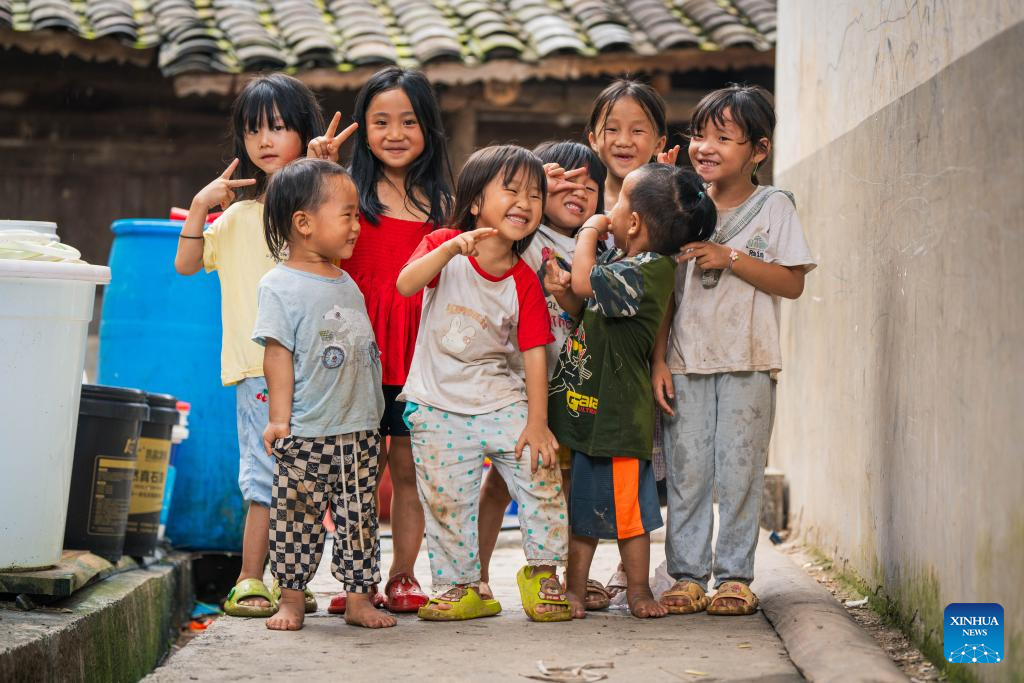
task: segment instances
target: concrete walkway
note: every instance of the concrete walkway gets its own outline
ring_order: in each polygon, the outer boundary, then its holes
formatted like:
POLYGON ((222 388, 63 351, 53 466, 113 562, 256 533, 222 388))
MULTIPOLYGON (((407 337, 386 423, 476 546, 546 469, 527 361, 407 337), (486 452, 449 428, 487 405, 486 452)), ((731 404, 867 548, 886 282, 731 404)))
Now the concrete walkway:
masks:
MULTIPOLYGON (((496 617, 452 624, 427 623, 411 615, 400 615, 398 627, 374 631, 347 626, 341 618, 325 613, 329 597, 338 590, 326 556, 312 585, 322 609, 307 617, 303 631, 288 633, 267 631, 263 620, 223 617, 154 672, 146 681, 221 681, 244 680, 365 681, 427 680, 436 681, 521 681, 537 672, 538 659, 552 667, 611 661, 615 667, 607 672, 609 681, 803 681, 771 624, 762 613, 742 618, 717 618, 703 614, 639 621, 620 609, 590 613, 586 619, 562 624, 535 624, 523 614, 513 575, 523 562, 518 530, 503 532, 492 565, 492 586, 505 611, 496 617)), ((591 575, 605 581, 618 561, 615 544, 601 544, 591 575)), ((661 541, 652 544, 652 565, 660 564, 665 554, 661 541)), ((418 577, 429 576, 425 551, 417 565, 418 577)), ((390 563, 390 541, 383 544, 385 569, 390 563)), ((759 564, 763 553, 779 554, 769 546, 759 548, 759 564)))

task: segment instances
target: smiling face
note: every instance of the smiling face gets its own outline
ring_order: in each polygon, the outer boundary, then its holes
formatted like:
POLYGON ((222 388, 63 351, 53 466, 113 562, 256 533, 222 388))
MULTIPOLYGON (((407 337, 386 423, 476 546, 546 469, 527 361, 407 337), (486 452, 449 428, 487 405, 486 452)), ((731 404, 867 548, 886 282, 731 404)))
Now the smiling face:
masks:
POLYGON ((588 219, 593 216, 597 209, 599 190, 598 183, 587 174, 572 178, 573 182, 583 185, 585 189, 566 189, 555 191, 549 191, 544 208, 544 214, 547 225, 561 233, 570 236, 588 219))
POLYGON ((297 131, 287 129, 278 109, 274 107, 274 120, 268 123, 265 117, 260 119, 258 128, 246 130, 244 136, 245 149, 252 163, 269 176, 301 155, 303 151, 302 139, 297 131))
POLYGON ((625 96, 618 99, 610 108, 601 125, 589 135, 590 145, 608 168, 609 173, 619 178, 624 178, 630 172, 649 162, 664 147, 666 138, 657 131, 650 118, 634 97, 625 96))
MULTIPOLYGON (((730 110, 727 108, 723 110, 723 121, 719 124, 709 117, 701 130, 691 131, 688 152, 692 165, 706 183, 729 182, 745 179, 749 180, 754 164, 763 161, 767 155, 765 148, 757 150, 741 129, 732 119, 730 110)), ((764 145, 768 144, 767 140, 763 140, 764 145)))
POLYGON ((360 230, 358 215, 358 197, 354 183, 347 176, 331 175, 324 180, 325 185, 323 190, 328 197, 315 212, 301 212, 305 217, 306 223, 305 230, 300 226, 300 233, 307 236, 309 249, 326 258, 333 260, 351 258, 360 230))
POLYGON ((397 170, 407 169, 423 152, 425 147, 424 136, 410 99, 400 87, 377 94, 369 103, 365 121, 367 142, 372 154, 389 168, 397 170))
POLYGON ((544 199, 541 189, 531 178, 528 170, 524 168, 512 178, 507 186, 504 181, 504 172, 498 172, 485 187, 481 195, 471 208, 471 212, 476 218, 476 226, 481 227, 490 227, 498 229, 498 237, 514 242, 529 236, 537 229, 543 213, 544 199))

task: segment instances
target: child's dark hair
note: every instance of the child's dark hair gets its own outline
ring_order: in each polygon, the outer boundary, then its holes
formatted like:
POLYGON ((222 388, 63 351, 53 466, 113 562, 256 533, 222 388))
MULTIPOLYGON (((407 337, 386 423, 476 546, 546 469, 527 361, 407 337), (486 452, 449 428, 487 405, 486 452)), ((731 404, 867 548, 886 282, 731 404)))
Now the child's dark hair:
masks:
POLYGON ((653 87, 640 81, 626 78, 615 80, 600 93, 594 101, 589 119, 585 131, 585 135, 597 134, 602 128, 616 102, 625 97, 629 97, 635 100, 650 120, 659 136, 667 136, 667 118, 665 102, 653 87))
MULTIPOLYGON (((542 162, 533 152, 516 145, 502 145, 483 148, 473 153, 462 168, 457 181, 455 206, 452 224, 464 233, 477 228, 477 218, 471 210, 475 202, 481 199, 485 188, 493 179, 500 176, 507 187, 523 169, 528 173, 528 181, 537 184, 542 196, 542 202, 546 199, 547 189, 547 181, 542 162)), ((529 245, 535 233, 513 243, 513 251, 520 256, 529 245)))
POLYGON ((286 246, 291 236, 293 214, 298 211, 316 212, 328 198, 327 181, 329 177, 339 176, 351 180, 350 174, 341 166, 328 160, 303 158, 292 162, 275 173, 268 184, 265 201, 263 221, 265 239, 271 255, 277 262, 284 259, 286 246))
POLYGON ((374 97, 383 92, 401 88, 409 99, 424 137, 424 150, 412 164, 405 178, 405 193, 411 205, 427 216, 426 222, 439 226, 446 224, 454 203, 451 190, 452 170, 447 151, 447 143, 439 106, 429 82, 421 72, 392 66, 377 72, 364 84, 355 101, 353 119, 360 125, 356 131, 351 171, 360 195, 360 212, 370 224, 377 225, 386 208, 379 199, 376 186, 384 173, 384 164, 370 150, 367 139, 366 124, 367 110, 374 97))
POLYGON ((266 189, 267 175, 249 158, 245 145, 245 133, 258 131, 262 122, 272 125, 275 118, 275 107, 287 129, 295 132, 300 136, 303 153, 311 139, 325 132, 325 124, 320 106, 311 90, 299 80, 285 74, 276 73, 268 75, 259 76, 249 81, 233 103, 231 115, 234 156, 240 160, 236 174, 237 178, 255 178, 257 183, 241 190, 248 190, 255 196, 261 196, 266 189))
MULTIPOLYGON (((771 101, 771 96, 761 86, 730 84, 728 87, 714 91, 703 97, 692 114, 689 129, 690 134, 701 132, 710 120, 718 126, 724 126, 727 109, 730 118, 751 143, 753 152, 759 151, 768 152, 770 147, 763 140, 771 141, 776 121, 776 117, 771 101)), ((758 184, 756 164, 751 179, 754 185, 758 184)))
POLYGON ((675 255, 685 243, 707 240, 715 230, 717 219, 717 211, 712 199, 707 195, 703 181, 697 173, 691 169, 664 164, 649 164, 638 169, 640 176, 636 181, 629 195, 630 208, 641 216, 647 227, 650 251, 665 255, 675 255))
POLYGON ((573 141, 546 141, 534 148, 533 152, 544 163, 557 163, 567 171, 586 166, 589 177, 596 182, 598 188, 596 213, 604 213, 604 188, 607 172, 605 167, 596 153, 586 145, 573 141))

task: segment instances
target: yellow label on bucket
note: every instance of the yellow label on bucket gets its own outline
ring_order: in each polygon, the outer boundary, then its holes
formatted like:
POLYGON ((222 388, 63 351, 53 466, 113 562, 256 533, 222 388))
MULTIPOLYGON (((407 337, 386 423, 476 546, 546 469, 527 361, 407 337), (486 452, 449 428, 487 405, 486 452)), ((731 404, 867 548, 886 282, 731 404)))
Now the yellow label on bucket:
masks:
POLYGON ((119 536, 123 534, 127 503, 135 463, 127 459, 98 456, 95 460, 95 469, 93 475, 92 498, 90 505, 88 530, 90 534, 105 536, 119 536))
POLYGON ((129 511, 130 515, 157 513, 161 511, 171 444, 169 439, 143 438, 138 439, 137 457, 129 511))

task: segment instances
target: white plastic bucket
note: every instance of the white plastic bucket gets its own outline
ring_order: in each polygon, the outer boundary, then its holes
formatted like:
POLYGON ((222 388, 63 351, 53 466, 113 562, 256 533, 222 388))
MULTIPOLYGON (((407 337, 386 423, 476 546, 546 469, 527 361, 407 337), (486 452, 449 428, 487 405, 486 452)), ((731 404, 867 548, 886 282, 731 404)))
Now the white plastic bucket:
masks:
POLYGON ((92 317, 96 287, 110 282, 110 269, 103 266, 34 261, 0 260, 0 463, 0 570, 38 568, 56 564, 61 557, 88 329, 92 317))

